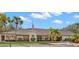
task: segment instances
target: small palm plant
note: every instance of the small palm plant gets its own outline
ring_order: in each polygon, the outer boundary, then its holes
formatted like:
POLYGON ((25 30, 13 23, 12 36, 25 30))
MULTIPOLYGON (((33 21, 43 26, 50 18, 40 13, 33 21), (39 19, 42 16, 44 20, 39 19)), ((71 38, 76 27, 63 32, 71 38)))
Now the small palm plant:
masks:
POLYGON ((49 31, 49 39, 52 41, 57 41, 58 37, 60 37, 60 34, 57 29, 54 29, 50 28, 49 31))
POLYGON ((79 33, 76 33, 74 36, 74 40, 72 40, 76 43, 79 43, 79 33))

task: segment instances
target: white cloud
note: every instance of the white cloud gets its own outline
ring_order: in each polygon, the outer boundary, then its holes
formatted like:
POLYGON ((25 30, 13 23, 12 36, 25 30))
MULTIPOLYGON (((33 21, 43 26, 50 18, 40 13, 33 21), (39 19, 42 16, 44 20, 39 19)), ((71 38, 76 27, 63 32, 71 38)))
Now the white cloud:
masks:
POLYGON ((46 17, 51 17, 51 14, 48 12, 43 12, 42 15, 46 17))
POLYGON ((62 12, 49 12, 52 14, 56 16, 58 16, 62 15, 62 12))
POLYGON ((30 15, 34 18, 45 19, 47 18, 45 17, 44 16, 40 14, 33 13, 30 15))
POLYGON ((20 16, 19 16, 22 20, 26 20, 26 17, 20 16))
POLYGON ((60 24, 64 23, 63 22, 62 20, 57 19, 53 21, 53 23, 60 24))
POLYGON ((79 18, 79 15, 74 15, 74 18, 79 18))
POLYGON ((19 16, 23 21, 30 22, 31 24, 32 21, 28 19, 28 18, 23 16, 19 16))
POLYGON ((45 19, 52 17, 50 16, 52 15, 48 12, 41 12, 40 14, 34 13, 33 13, 30 15, 34 18, 45 19))

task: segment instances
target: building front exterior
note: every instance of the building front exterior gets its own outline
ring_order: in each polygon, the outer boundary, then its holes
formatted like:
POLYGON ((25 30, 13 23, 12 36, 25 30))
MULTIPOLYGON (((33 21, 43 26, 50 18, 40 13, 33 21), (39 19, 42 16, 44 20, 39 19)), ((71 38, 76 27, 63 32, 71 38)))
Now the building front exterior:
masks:
POLYGON ((70 39, 74 38, 74 33, 70 31, 60 31, 60 33, 62 37, 62 41, 67 40, 65 39, 70 39))
MULTIPOLYGON (((10 31, 1 33, 0 36, 0 42, 3 41, 14 40, 12 41, 19 40, 32 41, 41 41, 39 40, 44 41, 49 41, 50 40, 49 37, 49 30, 47 29, 33 29, 35 30, 29 29, 21 29, 23 30, 10 31)), ((66 40, 64 39, 69 38, 75 34, 69 31, 58 31, 60 32, 62 36, 62 40, 66 40)))

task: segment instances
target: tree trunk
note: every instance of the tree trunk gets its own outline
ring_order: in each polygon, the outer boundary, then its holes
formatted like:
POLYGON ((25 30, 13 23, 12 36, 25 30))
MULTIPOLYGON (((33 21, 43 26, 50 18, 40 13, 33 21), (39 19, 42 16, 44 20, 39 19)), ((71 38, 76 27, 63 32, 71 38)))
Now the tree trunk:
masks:
POLYGON ((16 30, 18 26, 16 23, 16 30))
POLYGON ((58 40, 57 39, 56 35, 54 38, 54 41, 58 40))
POLYGON ((16 36, 17 29, 17 25, 16 23, 15 35, 15 39, 17 42, 17 34, 16 36))

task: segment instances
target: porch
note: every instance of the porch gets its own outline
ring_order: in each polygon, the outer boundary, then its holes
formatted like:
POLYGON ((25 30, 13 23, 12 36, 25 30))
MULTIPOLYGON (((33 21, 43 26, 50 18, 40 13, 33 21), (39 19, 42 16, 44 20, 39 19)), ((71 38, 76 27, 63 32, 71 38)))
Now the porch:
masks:
POLYGON ((0 35, 0 42, 5 41, 48 41, 49 40, 47 35, 0 35))

